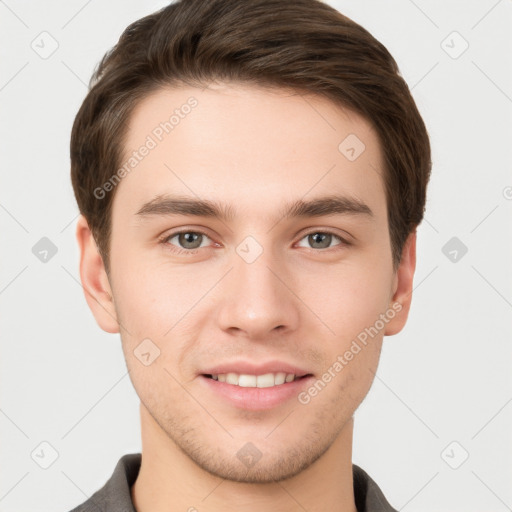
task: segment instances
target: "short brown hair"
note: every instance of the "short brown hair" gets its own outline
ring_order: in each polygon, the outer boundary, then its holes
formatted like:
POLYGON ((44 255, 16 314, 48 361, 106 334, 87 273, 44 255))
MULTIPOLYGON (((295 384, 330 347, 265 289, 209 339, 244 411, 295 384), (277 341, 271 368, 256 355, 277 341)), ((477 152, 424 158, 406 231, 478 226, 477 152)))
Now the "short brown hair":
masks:
POLYGON ((111 228, 111 211, 115 188, 99 199, 94 191, 114 175, 120 164, 130 115, 140 100, 163 87, 186 85, 202 87, 213 81, 237 82, 288 89, 320 95, 363 116, 377 130, 384 157, 384 181, 394 270, 398 267, 406 238, 422 220, 426 201, 426 191, 431 169, 430 143, 426 128, 406 83, 400 74, 397 64, 386 48, 365 29, 320 0, 180 0, 129 25, 115 46, 102 58, 91 79, 90 89, 74 121, 70 146, 72 183, 80 212, 86 217, 108 272, 111 228))

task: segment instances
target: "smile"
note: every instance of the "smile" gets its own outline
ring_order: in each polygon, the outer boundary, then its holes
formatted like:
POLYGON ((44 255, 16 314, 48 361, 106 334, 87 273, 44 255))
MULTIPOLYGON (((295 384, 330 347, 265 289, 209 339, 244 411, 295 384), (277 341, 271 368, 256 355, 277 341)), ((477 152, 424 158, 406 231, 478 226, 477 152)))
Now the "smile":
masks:
POLYGON ((228 384, 235 385, 242 387, 264 388, 277 386, 294 381, 303 377, 298 377, 294 374, 289 374, 282 372, 275 373, 268 373, 261 375, 240 374, 234 373, 207 375, 209 377, 220 382, 224 382, 228 384))

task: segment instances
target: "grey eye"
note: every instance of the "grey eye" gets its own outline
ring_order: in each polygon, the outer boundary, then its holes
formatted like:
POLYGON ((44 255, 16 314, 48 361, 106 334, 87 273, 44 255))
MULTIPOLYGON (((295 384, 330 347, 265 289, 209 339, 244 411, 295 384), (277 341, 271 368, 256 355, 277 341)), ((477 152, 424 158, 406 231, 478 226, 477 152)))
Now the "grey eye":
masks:
POLYGON ((178 248, 194 250, 204 246, 203 242, 209 238, 204 234, 199 232, 187 231, 182 231, 184 232, 176 233, 168 237, 166 241, 172 245, 178 246, 178 248), (177 244, 171 241, 177 238, 177 244))
MULTIPOLYGON (((334 239, 337 239, 341 241, 340 237, 331 233, 318 231, 319 232, 313 232, 305 236, 301 241, 307 239, 308 247, 316 249, 322 249, 329 248, 334 239)), ((333 245, 338 245, 337 243, 333 245)), ((303 247, 305 245, 300 245, 303 247)))

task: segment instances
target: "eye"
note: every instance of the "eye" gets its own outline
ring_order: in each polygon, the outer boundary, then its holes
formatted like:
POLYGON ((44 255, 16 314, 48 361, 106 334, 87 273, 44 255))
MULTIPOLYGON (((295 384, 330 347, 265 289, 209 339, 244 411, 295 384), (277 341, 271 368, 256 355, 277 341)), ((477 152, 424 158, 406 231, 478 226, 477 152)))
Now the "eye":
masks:
MULTIPOLYGON (((327 249, 331 247, 331 243, 335 238, 341 242, 334 246, 347 246, 351 244, 345 240, 338 235, 330 232, 320 231, 313 231, 303 237, 301 240, 306 240, 306 243, 311 244, 311 248, 316 249, 327 249)), ((299 244, 299 246, 304 247, 304 245, 299 244)))
MULTIPOLYGON (((200 231, 188 230, 183 230, 163 236, 160 241, 167 249, 174 253, 179 254, 192 255, 197 253, 199 249, 207 247, 212 240, 206 233, 200 231)), ((305 235, 298 244, 298 246, 324 250, 339 246, 339 250, 352 244, 338 235, 327 231, 321 231, 317 230, 305 235), (304 240, 309 246, 302 245, 304 240), (333 244, 337 239, 338 243, 333 244)))
POLYGON ((209 238, 205 233, 198 231, 184 230, 182 231, 169 234, 171 235, 167 235, 160 241, 172 251, 179 254, 184 253, 193 254, 197 252, 197 249, 207 246, 209 243, 205 243, 209 238))

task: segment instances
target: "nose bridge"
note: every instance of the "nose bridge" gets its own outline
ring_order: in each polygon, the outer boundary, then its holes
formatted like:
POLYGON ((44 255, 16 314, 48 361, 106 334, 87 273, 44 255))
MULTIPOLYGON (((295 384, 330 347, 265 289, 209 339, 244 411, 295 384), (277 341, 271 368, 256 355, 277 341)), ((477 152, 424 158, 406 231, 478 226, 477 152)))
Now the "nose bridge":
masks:
POLYGON ((265 249, 252 237, 247 237, 236 248, 233 254, 233 269, 230 273, 218 318, 221 326, 224 330, 232 330, 243 331, 250 338, 264 338, 279 327, 282 331, 295 328, 298 320, 297 306, 294 301, 294 296, 285 284, 287 280, 283 266, 274 255, 272 249, 265 249))

